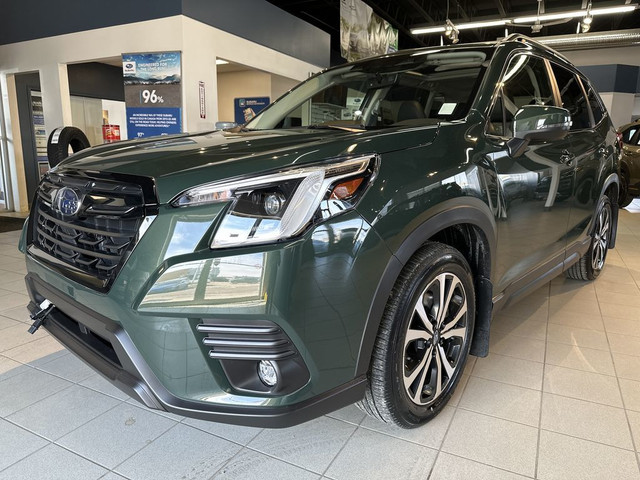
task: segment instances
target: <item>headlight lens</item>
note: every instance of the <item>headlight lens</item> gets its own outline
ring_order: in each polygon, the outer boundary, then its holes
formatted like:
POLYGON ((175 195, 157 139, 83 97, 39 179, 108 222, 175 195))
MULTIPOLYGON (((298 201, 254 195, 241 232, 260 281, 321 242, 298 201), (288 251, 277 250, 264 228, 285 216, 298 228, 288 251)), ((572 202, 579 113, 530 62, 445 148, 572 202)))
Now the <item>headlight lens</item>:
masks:
POLYGON ((215 233, 210 247, 215 248, 270 242, 291 238, 299 234, 314 220, 326 219, 353 207, 372 179, 376 165, 376 157, 371 155, 331 163, 287 170, 254 178, 214 183, 199 186, 182 193, 171 204, 176 207, 222 202, 229 202, 230 206, 215 233))

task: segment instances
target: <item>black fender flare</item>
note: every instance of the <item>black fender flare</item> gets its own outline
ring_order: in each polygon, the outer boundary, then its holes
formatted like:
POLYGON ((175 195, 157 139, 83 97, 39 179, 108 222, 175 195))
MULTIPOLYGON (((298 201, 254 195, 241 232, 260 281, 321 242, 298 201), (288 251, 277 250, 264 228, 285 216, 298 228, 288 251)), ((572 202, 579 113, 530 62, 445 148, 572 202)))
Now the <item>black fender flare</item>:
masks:
MULTIPOLYGON (((487 204, 475 197, 460 197, 444 201, 426 212, 427 219, 408 234, 390 258, 378 284, 363 333, 356 368, 356 377, 368 373, 371 358, 380 323, 389 297, 396 281, 405 265, 411 257, 426 241, 445 228, 460 224, 470 224, 480 229, 485 236, 489 246, 490 264, 491 272, 495 261, 497 229, 494 217, 487 204)), ((484 303, 477 313, 473 343, 480 336, 481 348, 472 353, 485 357, 488 352, 488 332, 491 319, 492 297, 492 290, 490 278, 476 278, 476 288, 483 297, 484 303)))
POLYGON ((605 180, 601 189, 596 206, 588 230, 589 237, 593 235, 595 226, 595 216, 599 208, 601 200, 607 190, 611 185, 615 184, 617 189, 615 198, 610 198, 612 209, 612 233, 609 245, 609 249, 614 248, 616 241, 619 209, 618 204, 618 199, 620 184, 620 179, 617 173, 613 172, 605 180))

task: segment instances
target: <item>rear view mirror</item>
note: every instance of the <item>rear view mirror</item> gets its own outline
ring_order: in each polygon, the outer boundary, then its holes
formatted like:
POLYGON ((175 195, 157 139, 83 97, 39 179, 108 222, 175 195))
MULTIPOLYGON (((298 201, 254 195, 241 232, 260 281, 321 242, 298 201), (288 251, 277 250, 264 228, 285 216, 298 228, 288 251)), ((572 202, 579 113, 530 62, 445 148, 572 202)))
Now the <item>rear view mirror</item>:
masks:
POLYGON ((511 157, 516 157, 522 155, 530 142, 540 142, 555 141, 563 139, 569 131, 571 126, 571 117, 568 110, 559 107, 536 105, 525 105, 514 114, 513 127, 514 137, 506 143, 511 157))

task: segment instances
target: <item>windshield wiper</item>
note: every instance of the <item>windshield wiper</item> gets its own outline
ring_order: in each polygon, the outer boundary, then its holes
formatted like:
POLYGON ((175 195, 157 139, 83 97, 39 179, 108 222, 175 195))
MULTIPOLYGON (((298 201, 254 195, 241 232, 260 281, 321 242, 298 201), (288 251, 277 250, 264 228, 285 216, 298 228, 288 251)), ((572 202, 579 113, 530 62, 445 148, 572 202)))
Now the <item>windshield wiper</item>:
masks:
POLYGON ((366 131, 366 127, 362 125, 358 124, 348 125, 343 125, 321 124, 315 124, 313 125, 304 126, 303 128, 312 129, 330 129, 346 131, 351 132, 361 132, 366 131))

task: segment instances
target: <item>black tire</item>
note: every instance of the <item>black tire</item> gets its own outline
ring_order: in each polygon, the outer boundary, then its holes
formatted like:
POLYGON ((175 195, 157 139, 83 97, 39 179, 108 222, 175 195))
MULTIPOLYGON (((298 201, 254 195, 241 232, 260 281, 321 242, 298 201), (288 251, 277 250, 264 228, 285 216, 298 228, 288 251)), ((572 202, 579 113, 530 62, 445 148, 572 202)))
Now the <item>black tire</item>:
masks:
POLYGON ((611 202, 607 196, 603 196, 599 204, 595 217, 594 233, 588 251, 574 264, 566 271, 566 276, 572 279, 586 281, 594 280, 599 276, 604 266, 612 232, 612 213, 611 202))
POLYGON ((47 154, 50 167, 53 168, 63 160, 69 156, 69 147, 75 153, 91 146, 89 141, 84 133, 79 128, 73 127, 61 127, 54 130, 49 136, 47 144, 47 154))
POLYGON ((618 202, 620 208, 623 208, 627 206, 632 202, 634 198, 629 192, 629 175, 626 170, 621 170, 619 199, 618 202))
POLYGON ((442 410, 452 395, 460 379, 466 363, 472 336, 475 317, 475 295, 471 270, 465 258, 456 250, 444 244, 430 242, 413 256, 404 268, 393 289, 384 312, 374 348, 369 374, 369 382, 364 399, 358 404, 361 409, 375 418, 405 428, 413 428, 430 420, 442 410), (438 325, 441 284, 446 307, 438 325), (432 331, 422 319, 424 314, 428 320, 432 331), (447 361, 448 369, 442 362, 443 355, 447 361), (423 308, 419 311, 419 301, 423 308))

